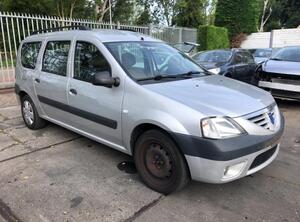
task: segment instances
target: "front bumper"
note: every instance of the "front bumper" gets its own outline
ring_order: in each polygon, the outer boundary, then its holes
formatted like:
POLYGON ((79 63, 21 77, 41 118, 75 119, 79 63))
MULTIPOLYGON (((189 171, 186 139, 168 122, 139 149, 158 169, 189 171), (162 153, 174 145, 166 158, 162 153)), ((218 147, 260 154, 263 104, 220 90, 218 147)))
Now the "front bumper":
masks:
POLYGON ((187 162, 189 166, 191 176, 193 180, 210 183, 224 183, 232 181, 246 176, 254 173, 262 169, 271 163, 276 157, 279 151, 279 144, 269 147, 259 151, 242 157, 227 161, 221 161, 211 160, 199 157, 185 155, 187 162), (240 163, 244 163, 242 168, 232 177, 226 177, 224 174, 227 167, 233 166, 240 163), (271 151, 271 156, 266 155, 262 158, 263 154, 271 151))
MULTIPOLYGON (((252 132, 249 127, 246 132, 253 133, 237 137, 219 140, 209 139, 178 134, 174 136, 175 140, 185 157, 193 180, 212 183, 225 183, 254 173, 268 165, 276 158, 279 150, 279 142, 284 130, 284 116, 279 112, 280 120, 278 127, 274 132, 266 130, 269 134, 259 135, 259 128, 253 128, 252 132), (227 172, 239 164, 243 165, 233 176, 227 175, 227 172)), ((240 121, 237 118, 236 121, 240 121)))
POLYGON ((284 82, 273 82, 263 81, 259 81, 258 86, 262 88, 266 89, 270 91, 274 97, 284 98, 295 99, 300 99, 300 85, 292 84, 292 79, 291 81, 283 83, 284 82))

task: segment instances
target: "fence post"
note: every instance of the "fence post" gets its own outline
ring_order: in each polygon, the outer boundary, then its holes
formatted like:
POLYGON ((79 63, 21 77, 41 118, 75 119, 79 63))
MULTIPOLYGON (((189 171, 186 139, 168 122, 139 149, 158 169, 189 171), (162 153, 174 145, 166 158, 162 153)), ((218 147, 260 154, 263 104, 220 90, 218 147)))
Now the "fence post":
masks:
POLYGON ((120 26, 120 22, 118 20, 117 25, 117 29, 120 30, 121 29, 120 26))
POLYGON ((148 26, 148 35, 151 36, 152 34, 152 28, 153 28, 151 24, 148 26))
POLYGON ((269 48, 273 48, 274 32, 274 31, 273 29, 270 33, 270 39, 269 48))
POLYGON ((178 42, 182 42, 182 39, 183 29, 181 26, 179 29, 179 33, 178 42))

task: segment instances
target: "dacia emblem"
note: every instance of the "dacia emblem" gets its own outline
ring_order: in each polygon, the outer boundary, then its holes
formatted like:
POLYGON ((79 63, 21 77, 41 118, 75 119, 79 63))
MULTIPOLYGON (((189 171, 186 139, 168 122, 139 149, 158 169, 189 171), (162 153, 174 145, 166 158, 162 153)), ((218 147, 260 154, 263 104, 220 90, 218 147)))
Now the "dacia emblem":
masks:
POLYGON ((273 126, 275 123, 274 113, 269 112, 268 114, 270 121, 272 124, 273 126))

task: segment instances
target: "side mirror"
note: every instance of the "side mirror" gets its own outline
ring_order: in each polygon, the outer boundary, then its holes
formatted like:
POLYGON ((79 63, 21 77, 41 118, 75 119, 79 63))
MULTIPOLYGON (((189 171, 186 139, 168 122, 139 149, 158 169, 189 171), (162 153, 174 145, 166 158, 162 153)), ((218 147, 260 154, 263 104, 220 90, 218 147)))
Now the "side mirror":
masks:
POLYGON ((102 72, 95 73, 94 78, 92 82, 93 85, 102 86, 106 87, 111 88, 114 86, 116 87, 120 85, 120 80, 119 78, 115 78, 111 77, 111 76, 110 72, 106 71, 102 71, 102 72))

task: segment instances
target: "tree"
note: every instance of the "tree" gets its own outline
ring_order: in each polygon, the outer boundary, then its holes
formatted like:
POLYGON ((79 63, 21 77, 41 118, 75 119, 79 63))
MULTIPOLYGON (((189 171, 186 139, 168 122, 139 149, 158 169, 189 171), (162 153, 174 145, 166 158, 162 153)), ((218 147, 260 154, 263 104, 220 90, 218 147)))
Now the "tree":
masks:
POLYGON ((258 30, 259 32, 263 32, 264 31, 264 27, 266 23, 270 17, 272 13, 271 1, 269 0, 263 0, 263 7, 262 14, 260 20, 260 26, 258 30))
POLYGON ((111 7, 112 19, 114 22, 118 22, 126 23, 130 22, 133 20, 134 6, 134 1, 132 0, 98 0, 94 3, 96 4, 97 18, 98 22, 109 21, 110 19, 109 11, 111 3, 111 7))
POLYGON ((1 11, 10 11, 22 13, 37 14, 47 14, 51 15, 55 14, 55 7, 53 7, 53 1, 51 0, 2 0, 1 3, 1 11))
POLYGON ((132 17, 134 9, 134 5, 133 1, 129 0, 118 0, 115 4, 112 10, 113 17, 112 18, 114 22, 129 23, 132 21, 132 17))
POLYGON ((94 18, 94 9, 95 7, 90 0, 57 0, 59 1, 53 0, 3 0, 1 3, 1 10, 6 11, 10 11, 22 13, 50 15, 62 17, 90 18, 94 18))
POLYGON ((206 23, 206 10, 208 1, 204 0, 179 0, 176 5, 175 8, 175 12, 174 23, 179 26, 190 27, 196 28, 197 27, 206 23))
POLYGON ((231 39, 241 33, 251 33, 257 31, 259 16, 259 4, 258 0, 234 0, 236 1, 228 0, 219 0, 216 7, 216 13, 215 24, 216 26, 225 27, 229 30, 229 35, 231 39))
POLYGON ((136 24, 139 25, 148 25, 152 23, 153 22, 152 20, 150 6, 147 1, 146 3, 145 1, 144 6, 142 6, 142 10, 139 14, 136 20, 136 24))
POLYGON ((295 28, 299 26, 300 24, 300 12, 299 14, 300 8, 300 1, 298 0, 271 0, 272 9, 272 13, 269 19, 265 25, 266 30, 269 31, 273 29, 288 28, 295 28))
POLYGON ((58 16, 63 18, 65 17, 69 18, 73 18, 74 11, 75 9, 77 13, 79 11, 83 9, 84 9, 85 3, 85 1, 75 0, 61 0, 57 1, 54 1, 56 5, 57 13, 58 16))

